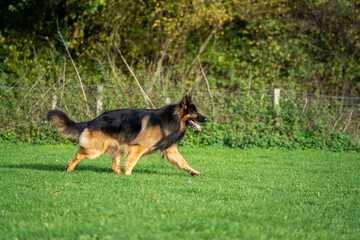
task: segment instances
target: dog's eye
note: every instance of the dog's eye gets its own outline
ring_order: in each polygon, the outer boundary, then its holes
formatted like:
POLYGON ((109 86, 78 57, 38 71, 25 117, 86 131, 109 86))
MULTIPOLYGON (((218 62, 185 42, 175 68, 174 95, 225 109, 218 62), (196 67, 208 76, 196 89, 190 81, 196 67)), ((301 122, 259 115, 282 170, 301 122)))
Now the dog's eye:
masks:
POLYGON ((197 112, 196 106, 194 105, 190 105, 189 107, 189 111, 192 113, 197 112))

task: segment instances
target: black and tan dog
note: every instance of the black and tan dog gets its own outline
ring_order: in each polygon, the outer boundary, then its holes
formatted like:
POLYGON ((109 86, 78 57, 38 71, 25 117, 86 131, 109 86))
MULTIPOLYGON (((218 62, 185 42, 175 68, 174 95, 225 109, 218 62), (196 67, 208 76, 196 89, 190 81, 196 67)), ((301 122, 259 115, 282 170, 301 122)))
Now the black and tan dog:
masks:
POLYGON ((196 122, 203 123, 208 119, 199 113, 190 96, 186 95, 178 104, 167 105, 159 109, 154 110, 146 109, 122 109, 106 112, 91 121, 77 123, 69 119, 63 111, 55 110, 48 111, 48 120, 54 122, 58 130, 66 136, 70 138, 79 138, 80 149, 74 158, 65 169, 68 172, 72 171, 78 162, 86 158, 93 159, 105 153, 109 154, 113 159, 113 163, 112 168, 115 173, 122 174, 120 163, 123 153, 127 153, 125 160, 125 175, 130 175, 137 162, 142 155, 152 153, 158 150, 162 151, 163 156, 172 164, 176 167, 184 170, 193 176, 199 176, 199 172, 191 168, 177 150, 176 145, 179 140, 184 136, 187 126, 191 126, 198 131, 202 129, 196 122))

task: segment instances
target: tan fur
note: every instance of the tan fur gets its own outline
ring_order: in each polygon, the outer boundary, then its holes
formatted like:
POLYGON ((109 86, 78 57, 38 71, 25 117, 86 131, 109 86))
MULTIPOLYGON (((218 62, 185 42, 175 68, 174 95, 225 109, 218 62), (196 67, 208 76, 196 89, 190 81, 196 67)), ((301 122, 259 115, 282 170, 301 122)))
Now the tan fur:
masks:
POLYGON ((154 145, 159 141, 160 141, 163 136, 163 135, 159 126, 154 126, 156 127, 149 127, 144 131, 141 132, 137 137, 131 144, 134 145, 140 145, 145 148, 150 152, 155 149, 154 145))
POLYGON ((122 154, 127 147, 119 145, 117 141, 101 132, 95 131, 90 131, 89 129, 85 129, 80 136, 79 142, 80 144, 80 149, 72 161, 71 161, 66 169, 67 171, 71 171, 75 168, 76 164, 85 158, 93 159, 105 153, 105 152, 113 157, 113 171, 116 173, 121 174, 120 163, 121 158, 122 154))
POLYGON ((131 175, 132 170, 141 156, 147 152, 148 152, 149 149, 145 147, 139 145, 135 145, 130 148, 128 153, 125 159, 125 175, 131 175))
POLYGON ((112 168, 114 172, 114 173, 119 174, 123 174, 120 167, 120 163, 122 155, 119 151, 117 154, 113 154, 113 163, 112 168))
POLYGON ((163 157, 165 158, 173 165, 177 168, 187 171, 190 174, 194 176, 197 176, 201 174, 197 171, 191 168, 185 160, 180 154, 177 149, 175 145, 172 146, 163 151, 163 157))
POLYGON ((69 164, 66 171, 72 171, 75 167, 77 163, 86 158, 93 159, 105 153, 113 157, 113 163, 112 168, 115 173, 122 174, 120 165, 122 154, 127 151, 128 152, 125 159, 125 174, 130 175, 134 166, 142 155, 152 151, 154 149, 154 145, 164 136, 159 126, 147 127, 148 122, 148 118, 144 118, 142 124, 142 130, 137 137, 128 145, 119 145, 115 139, 99 131, 91 131, 87 128, 82 133, 79 140, 80 146, 80 150, 69 164))
POLYGON ((75 156, 73 160, 69 162, 68 166, 64 169, 68 172, 72 171, 74 169, 78 162, 79 162, 85 158, 86 158, 86 156, 82 151, 81 149, 75 156))
POLYGON ((182 118, 184 110, 184 107, 177 106, 177 107, 174 112, 174 115, 178 115, 176 116, 178 117, 180 121, 179 120, 180 124, 180 131, 183 131, 186 127, 186 123, 182 118))
POLYGON ((184 122, 186 122, 187 119, 191 118, 195 118, 198 116, 195 114, 188 114, 184 116, 183 116, 181 120, 184 122))

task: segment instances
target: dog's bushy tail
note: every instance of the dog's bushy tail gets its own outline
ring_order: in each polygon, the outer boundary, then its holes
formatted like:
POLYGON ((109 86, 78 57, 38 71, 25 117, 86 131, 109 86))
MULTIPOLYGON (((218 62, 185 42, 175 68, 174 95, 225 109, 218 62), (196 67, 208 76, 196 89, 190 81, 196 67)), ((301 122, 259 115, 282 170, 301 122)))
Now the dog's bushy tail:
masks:
POLYGON ((60 132, 69 138, 75 139, 79 138, 80 134, 84 130, 85 126, 85 122, 83 122, 77 123, 73 121, 63 112, 59 110, 51 110, 50 112, 49 110, 47 117, 48 121, 53 121, 56 126, 58 131, 60 132))

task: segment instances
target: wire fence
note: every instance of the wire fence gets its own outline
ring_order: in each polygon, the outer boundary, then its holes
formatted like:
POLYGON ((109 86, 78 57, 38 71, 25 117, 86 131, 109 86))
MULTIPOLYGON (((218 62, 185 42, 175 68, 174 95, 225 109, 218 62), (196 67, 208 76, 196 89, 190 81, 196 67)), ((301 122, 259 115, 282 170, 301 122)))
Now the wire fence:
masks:
MULTIPOLYGON (((256 129, 270 127, 275 125, 280 127, 280 131, 286 132, 286 128, 294 129, 294 125, 301 125, 301 131, 321 131, 331 134, 337 132, 343 132, 358 138, 360 134, 360 97, 340 97, 290 91, 281 89, 279 96, 275 96, 273 88, 265 90, 221 93, 217 92, 212 94, 212 99, 207 92, 193 92, 192 94, 199 111, 208 116, 212 125, 216 123, 226 125, 229 131, 245 131, 249 129, 256 129)), ((38 87, 0 86, 0 130, 4 131, 31 125, 32 131, 36 131, 36 126, 43 125, 46 120, 46 115, 49 110, 56 108, 64 111, 76 121, 82 121, 92 119, 102 112, 114 109, 125 108, 149 108, 141 92, 136 89, 128 89, 114 85, 84 85, 87 102, 85 102, 80 86, 54 84, 50 87, 38 87), (89 105, 89 111, 86 110, 89 105)), ((158 91, 148 92, 149 97, 158 108, 166 104, 180 101, 184 93, 176 91, 158 91)))

